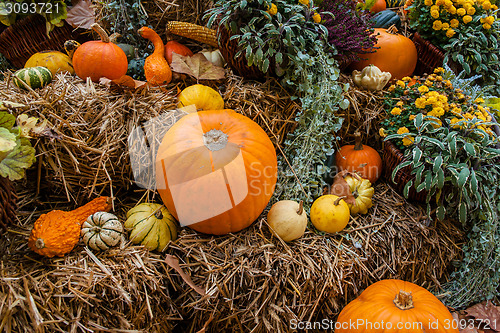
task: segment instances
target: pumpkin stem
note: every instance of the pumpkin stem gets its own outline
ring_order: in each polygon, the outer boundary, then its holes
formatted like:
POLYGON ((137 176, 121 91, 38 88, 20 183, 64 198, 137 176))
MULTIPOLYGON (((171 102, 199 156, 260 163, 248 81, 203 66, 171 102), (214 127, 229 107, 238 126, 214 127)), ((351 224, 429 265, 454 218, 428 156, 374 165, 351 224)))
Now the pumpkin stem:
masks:
POLYGON ((161 207, 157 209, 154 214, 155 218, 159 219, 160 220, 164 219, 163 218, 163 215, 161 209, 161 207))
POLYGON ((213 151, 217 151, 225 148, 228 142, 228 135, 220 130, 213 129, 203 134, 203 138, 205 146, 210 150, 213 151))
POLYGON ((102 42, 107 43, 111 42, 110 41, 110 39, 108 35, 105 31, 99 24, 95 23, 91 25, 91 29, 98 33, 100 37, 102 42))
POLYGON ((36 248, 39 249, 43 249, 45 246, 43 239, 39 238, 38 238, 35 243, 36 248))
POLYGON ((393 301, 397 308, 401 310, 406 310, 414 308, 411 292, 407 292, 402 290, 400 290, 393 301))
POLYGON ((361 141, 361 133, 358 131, 357 130, 354 134, 355 138, 355 143, 354 150, 359 151, 359 150, 363 150, 363 146, 361 141))
POLYGON ((109 37, 109 41, 112 43, 116 43, 118 38, 120 38, 122 35, 116 32, 114 33, 110 36, 109 37))
POLYGON ((346 198, 346 196, 340 196, 342 197, 339 197, 335 200, 334 204, 335 206, 339 205, 340 201, 346 198))
POLYGON ((299 203, 299 207, 297 211, 298 216, 299 215, 302 215, 303 211, 303 201, 302 199, 299 203))

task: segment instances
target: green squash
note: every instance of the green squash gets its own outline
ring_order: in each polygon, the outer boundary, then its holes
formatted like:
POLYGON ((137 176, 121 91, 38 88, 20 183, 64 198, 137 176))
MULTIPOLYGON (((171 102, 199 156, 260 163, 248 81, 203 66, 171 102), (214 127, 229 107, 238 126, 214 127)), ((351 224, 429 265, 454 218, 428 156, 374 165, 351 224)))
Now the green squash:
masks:
POLYGON ((374 28, 379 28, 386 29, 395 24, 398 29, 401 25, 401 21, 399 15, 395 12, 391 10, 385 10, 380 12, 379 12, 374 15, 371 17, 371 21, 374 22, 374 28))
POLYGON ((19 70, 14 73, 13 78, 13 82, 17 87, 28 90, 22 82, 23 82, 33 89, 39 88, 43 87, 52 81, 52 73, 48 68, 40 66, 25 68, 19 70))
POLYGON ((135 58, 135 49, 133 45, 122 43, 117 43, 116 45, 120 47, 123 50, 127 57, 127 59, 129 62, 133 59, 135 58))

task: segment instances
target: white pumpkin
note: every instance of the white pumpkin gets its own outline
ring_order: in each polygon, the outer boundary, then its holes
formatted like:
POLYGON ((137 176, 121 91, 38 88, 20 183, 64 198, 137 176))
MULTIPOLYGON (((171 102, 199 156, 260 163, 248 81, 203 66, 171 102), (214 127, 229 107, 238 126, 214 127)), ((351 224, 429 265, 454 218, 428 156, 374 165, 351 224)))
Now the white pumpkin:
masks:
POLYGON ((214 49, 216 50, 203 50, 199 53, 201 53, 205 56, 207 60, 217 66, 223 67, 226 63, 226 62, 221 53, 218 49, 214 49))
POLYGON ((303 207, 303 202, 298 203, 290 200, 283 200, 275 203, 271 208, 267 216, 267 221, 272 230, 282 239, 287 242, 300 238, 304 233, 306 229, 308 220, 307 215, 303 207))
POLYGON ((127 219, 125 222, 125 229, 131 231, 130 236, 130 240, 135 244, 142 244, 149 250, 157 250, 161 251, 165 250, 169 242, 176 239, 177 235, 177 230, 176 223, 174 218, 163 205, 154 203, 141 203, 127 212, 127 219))
POLYGON ((115 215, 107 212, 96 212, 88 217, 86 221, 82 224, 81 234, 83 238, 83 242, 90 248, 97 251, 103 251, 115 246, 120 242, 124 230, 122 224, 115 215))

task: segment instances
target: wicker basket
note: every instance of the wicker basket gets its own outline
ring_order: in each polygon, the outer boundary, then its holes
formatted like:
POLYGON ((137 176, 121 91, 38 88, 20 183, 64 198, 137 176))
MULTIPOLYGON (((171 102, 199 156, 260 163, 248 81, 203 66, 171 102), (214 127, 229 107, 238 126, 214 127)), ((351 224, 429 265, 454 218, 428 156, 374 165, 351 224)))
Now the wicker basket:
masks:
POLYGON ((18 21, 0 33, 0 53, 4 55, 15 67, 22 68, 26 62, 34 53, 46 50, 57 50, 62 51, 64 42, 69 39, 75 39, 81 43, 90 39, 90 34, 84 35, 82 29, 74 29, 64 21, 63 27, 56 27, 49 33, 50 39, 46 33, 46 23, 44 17, 38 14, 28 16, 18 21))
POLYGON ((0 176, 0 233, 0 238, 4 232, 11 225, 12 225, 16 218, 17 202, 17 197, 15 191, 14 184, 7 178, 0 176))
POLYGON ((414 71, 414 75, 422 76, 425 73, 429 74, 433 73, 434 69, 443 65, 444 57, 444 53, 438 48, 428 41, 424 39, 416 32, 413 36, 413 41, 415 45, 417 50, 418 58, 416 67, 414 71))
MULTIPOLYGON (((411 173, 411 167, 409 166, 400 169, 396 174, 395 179, 396 183, 392 181, 392 173, 396 166, 405 160, 402 152, 390 141, 385 141, 383 151, 383 174, 388 183, 392 185, 396 190, 396 191, 402 195, 405 186, 408 181, 416 179, 411 173)), ((420 202, 426 202, 427 191, 423 190, 418 193, 413 185, 409 190, 408 199, 420 202)))

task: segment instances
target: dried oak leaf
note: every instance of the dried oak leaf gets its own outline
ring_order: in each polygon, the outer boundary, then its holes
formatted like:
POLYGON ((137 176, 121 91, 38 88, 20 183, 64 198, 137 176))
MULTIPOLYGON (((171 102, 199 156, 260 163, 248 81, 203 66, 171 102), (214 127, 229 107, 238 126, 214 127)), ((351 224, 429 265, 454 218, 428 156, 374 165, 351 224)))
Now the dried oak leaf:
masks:
POLYGON ((452 316, 454 323, 454 325, 458 326, 459 330, 459 333, 479 333, 479 332, 476 327, 471 326, 471 322, 465 315, 457 313, 458 312, 454 312, 453 311, 452 316))
POLYGON ((331 186, 329 193, 335 195, 339 197, 345 197, 344 200, 347 204, 355 205, 355 198, 351 191, 349 186, 347 182, 345 181, 344 176, 350 175, 353 177, 358 177, 358 176, 346 170, 339 172, 334 176, 333 183, 331 186))
POLYGON ((473 317, 477 320, 481 322, 485 329, 491 330, 494 332, 500 332, 500 307, 494 305, 490 300, 485 302, 479 303, 467 309, 466 312, 468 315, 473 317))
POLYGON ((225 70, 221 67, 215 65, 208 61, 203 54, 196 54, 192 56, 183 56, 173 52, 171 67, 173 72, 182 73, 192 76, 198 80, 219 80, 225 78, 225 70))
POLYGON ((91 6, 91 0, 81 0, 67 12, 67 16, 66 21, 74 28, 90 29, 91 25, 95 22, 95 16, 93 8, 91 6))

